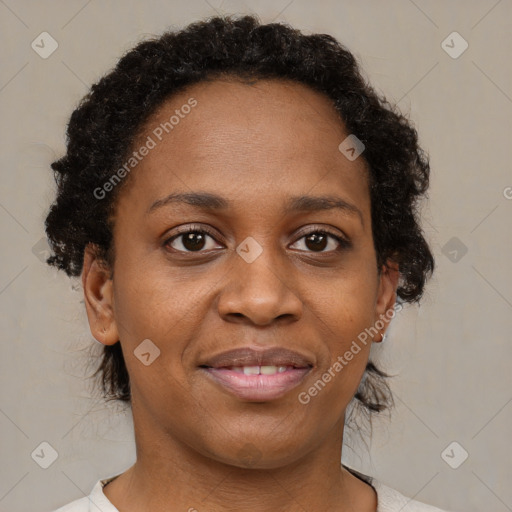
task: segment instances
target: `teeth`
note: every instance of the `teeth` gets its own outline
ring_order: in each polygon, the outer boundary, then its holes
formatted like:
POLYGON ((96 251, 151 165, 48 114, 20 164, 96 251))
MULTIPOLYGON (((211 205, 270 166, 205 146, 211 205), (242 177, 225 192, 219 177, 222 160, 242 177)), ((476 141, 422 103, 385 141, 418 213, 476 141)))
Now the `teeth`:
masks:
POLYGON ((260 374, 265 375, 273 375, 277 373, 285 372, 288 368, 292 368, 294 367, 282 366, 267 366, 255 366, 233 367, 228 368, 233 371, 238 373, 242 373, 246 375, 256 375, 260 374))
POLYGON ((243 373, 246 375, 256 375, 260 373, 260 367, 258 366, 244 366, 243 369, 243 373))
POLYGON ((261 374, 270 375, 276 374, 278 372, 278 368, 275 366, 261 366, 260 368, 260 372, 261 374))

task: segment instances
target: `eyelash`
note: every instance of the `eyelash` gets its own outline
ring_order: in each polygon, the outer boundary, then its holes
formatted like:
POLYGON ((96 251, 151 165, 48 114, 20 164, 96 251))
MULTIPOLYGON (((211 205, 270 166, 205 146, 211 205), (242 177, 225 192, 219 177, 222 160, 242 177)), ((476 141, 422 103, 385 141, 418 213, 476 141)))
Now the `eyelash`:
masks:
MULTIPOLYGON (((305 251, 319 254, 339 252, 349 248, 353 245, 349 241, 337 234, 335 234, 327 229, 312 228, 308 230, 301 232, 299 238, 295 241, 298 241, 312 234, 325 234, 335 239, 339 243, 339 247, 337 249, 330 251, 305 251)), ((191 233, 196 233, 207 234, 216 241, 216 233, 206 227, 190 226, 181 229, 175 234, 164 242, 165 247, 169 246, 173 241, 181 236, 191 233)), ((194 254, 199 254, 204 251, 184 251, 171 249, 179 253, 194 254)))

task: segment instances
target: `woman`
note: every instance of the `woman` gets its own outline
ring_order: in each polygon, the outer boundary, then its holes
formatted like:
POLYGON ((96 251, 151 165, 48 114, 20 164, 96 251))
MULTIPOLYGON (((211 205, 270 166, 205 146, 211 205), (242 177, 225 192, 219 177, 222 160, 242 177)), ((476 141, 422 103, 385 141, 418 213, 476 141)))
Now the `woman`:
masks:
POLYGON ((98 481, 90 495, 61 508, 58 512, 96 510, 104 512, 183 511, 440 511, 410 499, 383 484, 340 464, 344 424, 350 404, 359 403, 363 411, 377 412, 386 408, 391 399, 384 375, 369 359, 370 345, 381 342, 398 306, 405 302, 418 302, 435 263, 416 216, 416 205, 428 188, 429 165, 413 127, 362 79, 353 55, 329 35, 307 35, 282 24, 261 25, 255 17, 217 17, 139 44, 94 86, 70 118, 66 156, 53 163, 59 192, 45 223, 54 254, 47 261, 72 276, 81 276, 91 333, 105 348, 99 371, 104 396, 132 406, 138 460, 126 472, 98 481))

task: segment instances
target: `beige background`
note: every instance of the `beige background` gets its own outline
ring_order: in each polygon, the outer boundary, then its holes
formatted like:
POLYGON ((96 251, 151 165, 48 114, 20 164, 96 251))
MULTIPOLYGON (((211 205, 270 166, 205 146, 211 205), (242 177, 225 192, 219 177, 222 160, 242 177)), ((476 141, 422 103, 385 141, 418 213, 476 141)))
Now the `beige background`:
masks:
POLYGON ((84 377, 90 347, 99 348, 89 332, 79 290, 73 290, 69 278, 50 269, 39 260, 44 248, 43 220, 54 189, 49 163, 64 151, 64 127, 72 110, 89 86, 114 65, 119 56, 147 34, 157 34, 170 27, 178 28, 200 18, 219 13, 257 12, 264 22, 285 21, 307 32, 331 33, 356 53, 373 84, 413 118, 432 163, 431 199, 424 210, 426 234, 435 252, 437 269, 420 308, 410 307, 396 317, 381 355, 388 370, 398 375, 393 384, 397 404, 390 421, 376 419, 370 449, 353 437, 344 453, 345 462, 422 501, 455 511, 512 511, 512 443, 511 328, 512 308, 512 176, 509 157, 512 138, 512 3, 508 0, 442 0, 342 1, 271 0, 246 2, 213 0, 163 1, 53 1, 1 0, 0 5, 0 33, 3 59, 0 80, 1 131, 0 136, 0 222, 2 242, 0 294, 2 345, 0 395, 1 464, 0 469, 0 511, 47 511, 89 493, 95 481, 125 470, 135 460, 131 417, 97 401, 84 377), (456 60, 443 51, 441 42, 456 30, 470 45, 456 60), (30 45, 42 31, 48 31, 60 46, 45 60, 30 45), (58 457, 48 469, 41 468, 30 455, 45 440, 58 452, 58 457), (448 460, 457 462, 464 448, 469 458, 455 470, 440 455, 452 441, 459 443, 448 460))

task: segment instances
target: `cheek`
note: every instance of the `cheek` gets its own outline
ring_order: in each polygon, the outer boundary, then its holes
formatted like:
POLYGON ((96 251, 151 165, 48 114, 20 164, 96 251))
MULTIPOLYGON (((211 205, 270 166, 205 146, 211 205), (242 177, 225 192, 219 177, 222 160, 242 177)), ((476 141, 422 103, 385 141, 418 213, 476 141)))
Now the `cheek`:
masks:
POLYGON ((316 280, 310 288, 310 300, 307 305, 312 309, 314 314, 322 321, 318 324, 325 327, 326 335, 334 339, 333 343, 337 353, 344 351, 345 345, 371 325, 375 314, 377 282, 377 273, 372 271, 369 264, 361 261, 355 265, 348 267, 332 278, 321 281, 316 280))
POLYGON ((192 310, 200 295, 200 290, 194 291, 186 279, 167 267, 156 257, 139 257, 135 255, 129 258, 120 257, 116 264, 114 280, 115 315, 126 338, 131 342, 139 338, 149 338, 153 336, 161 338, 165 331, 172 333, 179 326, 181 318, 185 316, 192 310))
POLYGON ((185 320, 192 307, 193 297, 185 290, 186 284, 175 281, 171 281, 161 272, 149 269, 147 265, 143 269, 127 268, 115 273, 114 280, 114 314, 128 370, 134 370, 134 379, 139 370, 141 361, 136 358, 142 343, 146 344, 149 351, 159 355, 154 361, 160 363, 164 359, 176 360, 176 355, 184 349, 179 344, 185 342, 184 329, 186 324, 185 320))
POLYGON ((183 363, 183 355, 191 341, 201 336, 199 331, 206 316, 205 294, 212 285, 207 274, 199 280, 191 279, 189 275, 158 262, 151 263, 150 259, 146 259, 143 264, 137 264, 135 258, 131 261, 120 258, 116 263, 114 282, 114 313, 120 337, 126 364, 134 389, 144 390, 147 400, 153 400, 151 390, 159 389, 162 395, 183 394, 184 386, 187 386, 187 371, 183 363), (149 352, 150 356, 142 356, 149 352))
POLYGON ((321 331, 326 350, 320 370, 320 376, 337 396, 350 397, 356 390, 367 363, 372 342, 372 337, 367 331, 373 324, 375 309, 375 292, 377 284, 366 264, 361 264, 359 268, 345 274, 341 278, 325 282, 323 287, 315 286, 313 295, 314 301, 309 304, 312 310, 312 317, 317 319, 316 324, 321 331))

